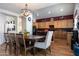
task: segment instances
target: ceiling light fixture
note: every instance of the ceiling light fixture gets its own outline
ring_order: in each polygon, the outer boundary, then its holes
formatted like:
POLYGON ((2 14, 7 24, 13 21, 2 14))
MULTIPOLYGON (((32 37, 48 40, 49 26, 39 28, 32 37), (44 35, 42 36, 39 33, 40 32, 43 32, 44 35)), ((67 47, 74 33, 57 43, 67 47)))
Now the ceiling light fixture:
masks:
POLYGON ((30 15, 31 13, 32 12, 28 9, 28 5, 26 4, 25 3, 25 8, 20 10, 22 11, 20 16, 26 17, 30 15))

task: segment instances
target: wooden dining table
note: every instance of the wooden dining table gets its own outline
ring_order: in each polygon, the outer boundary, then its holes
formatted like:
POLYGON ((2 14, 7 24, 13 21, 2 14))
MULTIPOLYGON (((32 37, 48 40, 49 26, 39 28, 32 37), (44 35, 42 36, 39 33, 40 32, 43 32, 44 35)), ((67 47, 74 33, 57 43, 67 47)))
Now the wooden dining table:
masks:
POLYGON ((24 39, 34 41, 38 41, 43 39, 44 37, 45 39, 45 36, 35 35, 31 35, 24 37, 24 39))
POLYGON ((44 37, 45 39, 45 36, 43 36, 35 35, 31 35, 27 37, 26 36, 26 40, 32 41, 30 42, 33 43, 33 55, 35 55, 35 47, 34 46, 35 42, 42 41, 44 37))
MULTIPOLYGON (((24 36, 24 40, 25 39, 27 45, 30 45, 27 43, 29 40, 29 43, 31 43, 33 47, 32 51, 33 50, 32 52, 34 53, 32 54, 35 55, 35 51, 34 46, 35 42, 45 40, 42 38, 45 38, 45 36, 35 35, 31 35, 27 36, 24 36)), ((20 35, 19 33, 18 35, 20 35)), ((20 36, 20 38, 21 38, 21 37, 20 36)))

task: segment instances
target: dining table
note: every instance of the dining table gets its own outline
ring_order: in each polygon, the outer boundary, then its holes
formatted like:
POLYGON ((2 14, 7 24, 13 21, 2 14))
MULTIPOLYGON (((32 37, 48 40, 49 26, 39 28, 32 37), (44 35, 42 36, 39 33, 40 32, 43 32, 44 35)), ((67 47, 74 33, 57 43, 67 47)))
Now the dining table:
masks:
POLYGON ((41 39, 45 38, 45 36, 35 35, 30 35, 23 38, 26 40, 36 41, 43 40, 41 39))
POLYGON ((34 43, 33 46, 33 52, 32 50, 34 56, 35 54, 35 47, 34 46, 35 42, 42 41, 44 41, 45 36, 35 35, 31 35, 27 37, 27 40, 29 40, 31 44, 33 42, 34 43))
MULTIPOLYGON (((35 42, 42 41, 44 41, 45 36, 37 35, 31 35, 27 36, 24 36, 24 40, 25 40, 27 45, 31 44, 33 47, 32 51, 34 56, 35 54, 35 50, 34 46, 35 42), (29 43, 28 44, 28 42, 29 42, 29 43)), ((18 35, 20 35, 19 33, 18 35)), ((22 35, 22 34, 21 33, 21 35, 22 35)))

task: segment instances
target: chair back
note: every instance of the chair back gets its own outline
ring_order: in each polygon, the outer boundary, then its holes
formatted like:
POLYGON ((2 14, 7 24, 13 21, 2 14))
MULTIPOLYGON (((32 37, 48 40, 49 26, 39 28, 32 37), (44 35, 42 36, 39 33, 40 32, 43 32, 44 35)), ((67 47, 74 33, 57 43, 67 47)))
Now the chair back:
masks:
POLYGON ((9 35, 10 43, 13 45, 15 43, 15 39, 16 39, 15 33, 8 33, 9 35))
POLYGON ((25 40, 23 34, 16 34, 16 46, 20 48, 21 44, 22 45, 25 47, 26 47, 25 40))
POLYGON ((51 44, 52 39, 53 31, 48 31, 47 33, 45 43, 47 49, 51 44))
POLYGON ((4 33, 5 42, 7 43, 10 42, 9 38, 9 34, 8 33, 4 33))

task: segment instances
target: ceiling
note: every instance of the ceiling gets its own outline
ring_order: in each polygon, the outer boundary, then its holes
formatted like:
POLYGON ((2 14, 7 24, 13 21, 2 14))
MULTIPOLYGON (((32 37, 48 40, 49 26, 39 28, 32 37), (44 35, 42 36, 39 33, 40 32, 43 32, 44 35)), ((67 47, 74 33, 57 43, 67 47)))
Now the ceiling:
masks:
MULTIPOLYGON (((74 7, 75 3, 28 3, 28 9, 32 10, 33 12, 33 14, 34 18, 38 18, 36 19, 43 18, 54 17, 59 16, 68 15, 72 15, 74 12, 74 7)), ((20 14, 21 12, 21 8, 22 10, 25 6, 25 3, 0 3, 0 9, 8 10, 9 11, 20 14)))
MULTIPOLYGON (((0 3, 0 8, 3 9, 17 13, 20 13, 21 12, 21 8, 22 10, 25 6, 25 3, 0 3)), ((58 4, 56 3, 28 3, 28 9, 32 10, 33 11, 43 8, 53 5, 58 4)))
POLYGON ((61 3, 59 4, 54 5, 44 8, 40 9, 35 11, 34 14, 35 18, 39 19, 42 18, 57 17, 58 16, 73 15, 74 14, 75 4, 73 3, 61 3))

